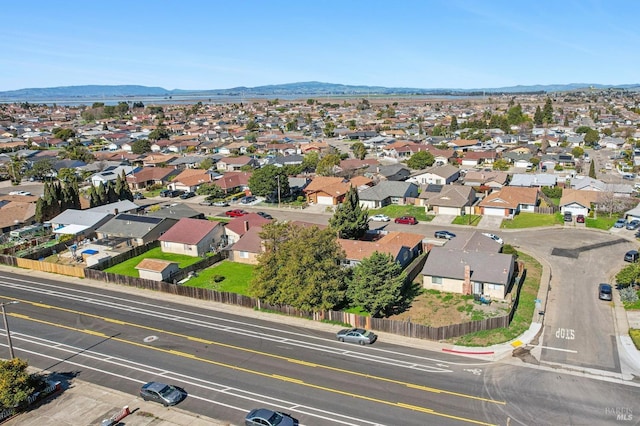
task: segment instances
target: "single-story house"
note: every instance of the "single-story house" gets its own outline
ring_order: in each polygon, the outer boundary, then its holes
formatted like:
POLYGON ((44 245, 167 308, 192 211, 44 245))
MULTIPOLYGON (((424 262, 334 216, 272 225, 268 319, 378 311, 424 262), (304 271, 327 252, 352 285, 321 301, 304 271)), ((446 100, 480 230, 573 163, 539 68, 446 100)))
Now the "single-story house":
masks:
POLYGON ((388 232, 380 238, 372 241, 368 240, 358 240, 338 239, 338 242, 344 251, 347 257, 341 263, 346 266, 353 266, 359 263, 364 259, 369 257, 375 252, 390 254, 396 262, 397 262, 404 268, 423 252, 422 244, 423 236, 411 233, 395 232, 388 232))
POLYGON ((521 211, 534 212, 538 202, 538 188, 531 188, 506 186, 501 189, 490 194, 482 200, 479 204, 483 215, 495 216, 499 216, 507 218, 511 218, 521 211))
POLYGON ((407 181, 416 183, 420 185, 426 185, 430 184, 445 185, 455 182, 460 176, 460 169, 454 166, 447 164, 444 165, 434 166, 425 170, 419 171, 412 174, 407 181))
POLYGON ((456 216, 471 213, 470 209, 474 204, 476 200, 476 193, 473 187, 458 185, 444 185, 439 192, 422 191, 418 198, 419 205, 425 206, 426 212, 431 211, 437 215, 452 215, 456 216))
POLYGON ((408 182, 388 181, 381 181, 377 185, 365 189, 359 192, 359 197, 360 205, 364 208, 377 209, 392 204, 402 205, 407 204, 407 200, 416 198, 419 192, 418 187, 415 183, 408 182))
POLYGON ((597 204, 598 200, 602 195, 602 191, 582 190, 564 188, 559 204, 560 210, 563 214, 568 212, 574 215, 582 215, 587 216, 591 210, 593 205, 597 204))
POLYGON ((203 256, 208 252, 221 244, 224 226, 219 222, 211 221, 203 219, 182 218, 172 227, 158 238, 161 243, 161 249, 163 252, 180 254, 197 257, 203 256))

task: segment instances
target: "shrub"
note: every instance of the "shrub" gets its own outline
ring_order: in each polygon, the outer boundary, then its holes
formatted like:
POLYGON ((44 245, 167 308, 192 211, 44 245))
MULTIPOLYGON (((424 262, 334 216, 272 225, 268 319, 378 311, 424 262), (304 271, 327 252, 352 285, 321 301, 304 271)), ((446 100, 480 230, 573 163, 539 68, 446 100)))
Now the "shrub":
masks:
POLYGON ((225 278, 224 276, 220 275, 214 275, 212 278, 212 280, 216 283, 222 282, 225 278))
POLYGON ((620 296, 621 300, 625 305, 628 304, 632 304, 638 301, 639 300, 638 293, 633 287, 629 286, 620 290, 620 296))

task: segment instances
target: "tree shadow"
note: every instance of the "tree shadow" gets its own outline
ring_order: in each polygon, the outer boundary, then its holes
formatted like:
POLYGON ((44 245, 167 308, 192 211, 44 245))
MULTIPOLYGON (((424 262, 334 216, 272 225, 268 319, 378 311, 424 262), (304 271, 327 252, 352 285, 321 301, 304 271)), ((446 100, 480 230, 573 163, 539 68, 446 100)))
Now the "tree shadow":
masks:
POLYGON ((413 300, 422 293, 423 290, 421 284, 418 282, 411 282, 406 285, 402 295, 402 299, 394 306, 389 308, 384 311, 384 317, 388 317, 402 313, 410 309, 412 305, 413 300))

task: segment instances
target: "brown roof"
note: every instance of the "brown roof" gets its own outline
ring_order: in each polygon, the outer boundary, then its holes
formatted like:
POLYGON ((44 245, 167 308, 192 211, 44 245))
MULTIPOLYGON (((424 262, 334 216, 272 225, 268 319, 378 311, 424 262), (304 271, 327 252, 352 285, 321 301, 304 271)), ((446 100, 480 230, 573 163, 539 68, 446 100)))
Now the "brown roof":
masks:
POLYGON ((192 186, 212 181, 211 175, 205 170, 199 169, 186 169, 176 176, 173 181, 175 183, 181 183, 187 186, 192 186))
POLYGON ((402 247, 407 247, 412 248, 419 244, 423 238, 421 235, 401 232, 391 232, 376 241, 368 241, 354 240, 338 239, 338 242, 345 252, 347 259, 360 260, 369 257, 375 252, 391 254, 395 259, 398 255, 402 247))
POLYGON ((250 228, 247 232, 243 234, 237 242, 232 245, 232 250, 237 251, 241 251, 253 253, 260 253, 263 251, 262 240, 258 234, 262 231, 262 227, 258 226, 250 228))
POLYGON ((304 192, 308 193, 312 193, 333 185, 339 183, 343 183, 344 179, 339 177, 335 177, 317 176, 305 187, 304 192))
POLYGON ((176 171, 172 168, 162 167, 146 167, 138 172, 128 176, 126 178, 128 182, 141 182, 153 180, 159 180, 166 179, 170 175, 176 171))
POLYGON ((232 231, 238 235, 242 235, 248 231, 246 230, 256 227, 260 227, 267 223, 269 223, 273 220, 264 218, 256 213, 249 213, 249 214, 231 219, 229 223, 226 225, 226 229, 232 231))
POLYGON ((169 266, 176 263, 176 262, 158 259, 146 258, 141 261, 134 269, 139 269, 157 272, 161 272, 169 266))
POLYGON ((516 187, 508 186, 490 194, 478 204, 483 207, 493 207, 516 208, 521 204, 537 204, 538 188, 516 187))
POLYGON ((571 189, 565 188, 562 193, 562 196, 559 203, 560 206, 564 206, 573 203, 577 203, 589 209, 592 203, 597 203, 598 199, 603 194, 599 191, 571 189))
POLYGON ((251 172, 226 172, 223 176, 215 181, 216 185, 217 185, 223 189, 235 188, 239 186, 248 185, 249 179, 251 176, 251 172))
POLYGON ((0 207, 0 228, 13 227, 17 224, 26 224, 31 222, 35 215, 36 204, 31 202, 16 202, 12 201, 0 207))
POLYGON ((164 241, 194 245, 199 243, 204 238, 215 228, 221 224, 219 222, 202 219, 182 218, 178 222, 162 235, 158 237, 158 241, 164 241))

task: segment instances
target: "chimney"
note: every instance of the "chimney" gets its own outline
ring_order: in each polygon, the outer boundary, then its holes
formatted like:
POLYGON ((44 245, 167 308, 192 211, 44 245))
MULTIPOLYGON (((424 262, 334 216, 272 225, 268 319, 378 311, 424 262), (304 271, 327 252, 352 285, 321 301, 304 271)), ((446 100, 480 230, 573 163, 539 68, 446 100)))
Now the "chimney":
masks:
POLYGON ((462 289, 462 293, 465 295, 470 295, 472 292, 470 278, 470 267, 467 263, 464 268, 464 279, 462 289))
POLYGON ((114 209, 114 215, 116 215, 116 217, 119 213, 118 209, 116 209, 118 208, 114 209))
POLYGON ((249 222, 245 220, 244 223, 244 231, 247 232, 248 232, 249 228, 249 222))

